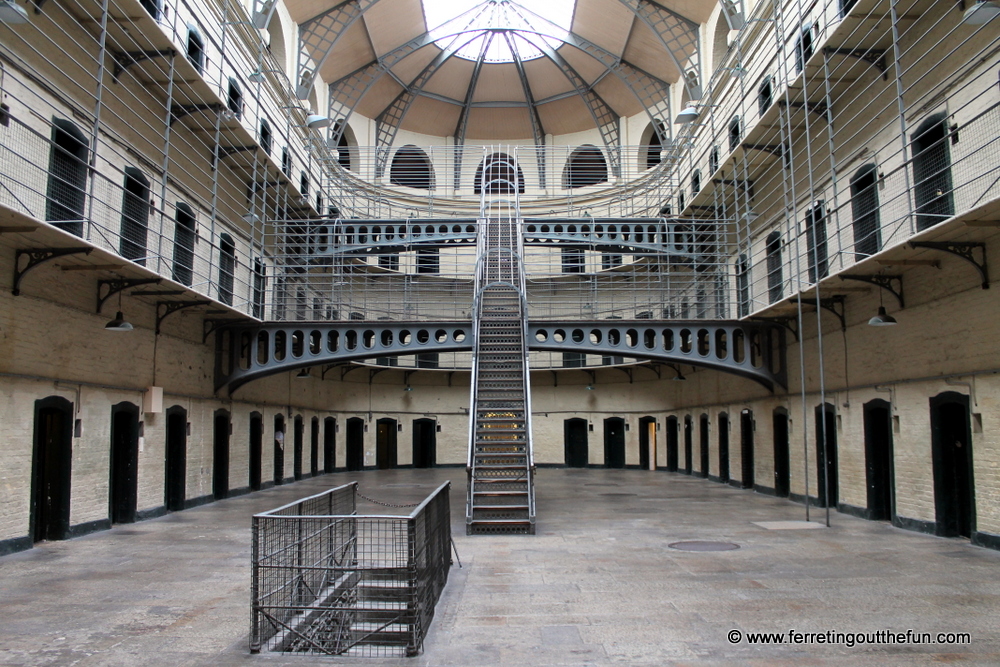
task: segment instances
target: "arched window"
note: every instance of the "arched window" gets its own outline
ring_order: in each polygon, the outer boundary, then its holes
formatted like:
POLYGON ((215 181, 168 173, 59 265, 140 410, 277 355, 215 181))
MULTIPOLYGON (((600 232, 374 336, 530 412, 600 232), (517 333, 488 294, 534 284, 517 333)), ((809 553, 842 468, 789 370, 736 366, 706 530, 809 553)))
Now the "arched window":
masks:
POLYGON ((781 235, 779 231, 774 231, 767 236, 766 241, 765 248, 767 272, 767 279, 769 295, 769 302, 774 303, 781 300, 783 296, 782 251, 781 235))
POLYGON ((607 163, 601 150, 591 145, 584 145, 574 150, 570 155, 563 172, 563 187, 569 189, 590 186, 606 182, 608 174, 607 163))
POLYGON ((514 158, 505 153, 498 152, 488 155, 476 170, 474 194, 512 194, 516 192, 522 194, 526 191, 522 169, 516 163, 514 158))
POLYGON ((338 152, 337 162, 344 170, 352 170, 352 147, 357 146, 357 142, 351 127, 342 121, 338 121, 334 126, 333 132, 331 136, 339 136, 336 147, 338 152), (339 131, 342 126, 344 131, 339 131))
POLYGON ((877 253, 881 246, 878 191, 877 190, 878 173, 875 164, 867 164, 857 171, 850 182, 855 251, 859 257, 869 256, 877 253))
POLYGON ((436 274, 440 273, 440 254, 438 248, 422 248, 417 250, 416 265, 417 273, 422 274, 436 274))
POLYGON ((309 175, 304 171, 300 174, 300 194, 303 196, 308 196, 309 193, 310 181, 309 175))
POLYGON ((406 145, 396 151, 390 169, 390 183, 394 185, 426 190, 434 188, 434 173, 430 159, 422 149, 412 145, 406 145))
POLYGON ((694 170, 691 175, 691 194, 692 198, 696 197, 701 189, 701 174, 700 170, 694 170))
POLYGON ((685 196, 684 192, 678 192, 678 214, 681 215, 686 208, 686 203, 685 196))
POLYGON ((828 275, 827 241, 825 207, 823 201, 817 201, 807 213, 806 218, 806 229, 808 257, 807 262, 810 282, 814 283, 828 275))
POLYGON ((189 25, 186 55, 188 60, 199 74, 203 73, 205 61, 205 43, 197 28, 189 25))
POLYGON ((857 0, 840 0, 841 12, 841 17, 846 16, 857 2, 857 0))
POLYGON ((219 265, 218 286, 219 300, 228 305, 232 305, 234 280, 236 264, 235 244, 231 236, 227 234, 222 234, 220 238, 220 248, 219 265))
POLYGON ((759 115, 763 116, 773 103, 773 88, 772 77, 768 75, 763 78, 758 89, 758 107, 759 115))
POLYGON ((914 193, 917 212, 917 230, 924 230, 954 215, 954 205, 952 197, 952 182, 950 168, 950 158, 947 140, 949 135, 946 115, 942 113, 933 116, 920 125, 914 135, 913 142, 913 163, 914 193))
POLYGON ((740 318, 745 317, 749 314, 750 310, 749 279, 749 262, 746 254, 741 254, 738 259, 736 266, 737 298, 737 316, 740 318))
POLYGON ((281 170, 285 175, 290 177, 291 173, 291 156, 287 146, 282 149, 281 162, 281 170))
POLYGON ((718 69, 722 65, 729 48, 728 37, 730 30, 728 21, 724 15, 720 13, 717 20, 713 42, 713 71, 718 69))
POLYGON ((147 178, 137 168, 127 167, 123 170, 125 175, 123 193, 120 245, 119 251, 122 257, 136 262, 141 265, 145 265, 145 261, 148 227, 150 186, 147 178))
POLYGON ((660 136, 651 122, 644 131, 642 145, 640 151, 640 168, 650 169, 661 163, 663 146, 660 136))
POLYGON ((720 154, 718 146, 713 146, 709 154, 709 172, 713 175, 719 169, 720 163, 720 154))
POLYGON ((585 268, 585 262, 583 249, 578 248, 562 248, 561 253, 561 267, 562 273, 583 273, 585 268))
POLYGON ((660 208, 659 215, 661 217, 670 217, 672 214, 672 208, 670 204, 666 204, 660 208))
POLYGON ((187 203, 177 202, 175 212, 175 229, 173 251, 173 280, 184 285, 190 286, 192 282, 194 251, 196 235, 196 218, 193 210, 187 203))
POLYGON ((72 122, 62 119, 54 119, 47 188, 46 221, 51 222, 62 229, 78 236, 82 236, 85 207, 87 176, 88 140, 81 130, 72 122))
POLYGON ((149 14, 154 20, 159 20, 160 16, 160 4, 159 0, 140 0, 141 5, 149 14))
POLYGON ((261 258, 255 258, 254 261, 252 315, 259 319, 263 317, 266 291, 266 266, 261 258))
POLYGON ((802 72, 806 63, 814 53, 814 37, 813 26, 810 24, 804 24, 795 43, 795 69, 796 73, 802 72))
POLYGON ((242 118, 243 108, 243 97, 241 87, 236 79, 230 77, 228 83, 227 108, 235 117, 238 120, 242 118))
POLYGON ((273 11, 269 22, 267 26, 268 40, 267 47, 282 71, 287 71, 287 63, 285 37, 280 18, 280 12, 273 11))
POLYGON ((266 155, 270 155, 272 147, 273 136, 269 122, 266 118, 262 118, 260 123, 259 136, 259 142, 266 155))
POLYGON ((741 120, 739 115, 735 115, 731 119, 728 126, 729 146, 729 150, 732 151, 738 147, 742 138, 742 129, 741 120))

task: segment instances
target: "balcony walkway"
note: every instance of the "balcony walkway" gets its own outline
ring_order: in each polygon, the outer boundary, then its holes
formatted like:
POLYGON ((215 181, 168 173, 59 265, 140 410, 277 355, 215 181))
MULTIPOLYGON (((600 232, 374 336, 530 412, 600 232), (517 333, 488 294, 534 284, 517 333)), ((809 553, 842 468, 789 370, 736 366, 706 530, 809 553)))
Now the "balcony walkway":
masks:
POLYGON ((860 665, 999 664, 1000 554, 962 541, 926 536, 834 513, 832 529, 768 530, 751 522, 802 521, 803 506, 675 473, 635 471, 539 469, 537 536, 464 536, 465 471, 459 468, 333 474, 209 505, 0 558, 0 665, 404 665, 408 666, 667 665, 673 664, 860 665), (452 529, 464 569, 454 566, 420 657, 394 660, 248 655, 249 607, 250 515, 356 478, 365 496, 405 502, 419 500, 443 480, 452 479, 452 529), (973 642, 966 646, 752 646, 728 643, 727 634, 731 630, 771 632, 879 631, 970 632, 973 642), (684 552, 667 545, 688 540, 735 542, 741 549, 721 552, 684 552))

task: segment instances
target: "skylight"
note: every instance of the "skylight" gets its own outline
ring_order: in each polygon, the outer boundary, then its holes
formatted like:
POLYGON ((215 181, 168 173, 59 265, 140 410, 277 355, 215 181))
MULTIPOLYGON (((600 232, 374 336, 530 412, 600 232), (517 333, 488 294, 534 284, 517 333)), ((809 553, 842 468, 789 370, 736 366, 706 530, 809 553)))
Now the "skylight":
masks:
POLYGON ((491 62, 511 62, 515 60, 512 44, 522 62, 544 55, 538 45, 546 45, 553 49, 557 49, 568 34, 577 0, 549 0, 531 2, 530 7, 511 0, 422 0, 426 23, 437 45, 444 50, 457 49, 456 55, 469 60, 477 60, 485 47, 485 60, 491 62))

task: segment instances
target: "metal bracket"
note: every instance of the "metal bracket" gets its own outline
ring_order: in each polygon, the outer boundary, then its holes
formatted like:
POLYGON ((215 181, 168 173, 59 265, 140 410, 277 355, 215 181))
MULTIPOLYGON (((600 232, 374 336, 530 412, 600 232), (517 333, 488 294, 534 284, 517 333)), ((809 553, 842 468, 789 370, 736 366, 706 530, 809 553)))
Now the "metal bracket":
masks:
POLYGON ((162 301, 157 302, 156 307, 156 311, 157 315, 155 333, 160 334, 162 321, 168 316, 176 312, 187 308, 210 304, 210 300, 186 300, 184 301, 170 301, 166 302, 162 301), (163 309, 162 315, 161 308, 163 309))
POLYGON ((633 384, 634 381, 632 369, 630 368, 625 368, 618 366, 613 366, 614 370, 619 370, 627 375, 629 379, 629 384, 633 384))
POLYGON ((840 275, 840 280, 852 280, 864 282, 875 285, 889 292, 897 298, 900 308, 905 308, 903 293, 903 279, 902 275, 888 275, 877 274, 873 275, 840 275), (893 284, 894 282, 898 283, 898 289, 894 289, 893 284))
POLYGON ((955 255, 972 264, 978 271, 982 280, 982 289, 989 289, 989 278, 985 244, 978 242, 958 242, 954 241, 938 242, 928 242, 911 242, 910 246, 914 248, 924 248, 937 250, 955 255), (976 260, 974 252, 978 248, 982 257, 982 262, 976 260))
POLYGON ((731 185, 737 188, 743 188, 749 198, 754 199, 754 181, 749 179, 713 179, 713 184, 724 185, 731 185))
POLYGON ((656 364, 640 364, 638 367, 649 369, 652 372, 657 376, 657 379, 662 379, 661 367, 656 364))
POLYGON ((231 323, 245 323, 251 321, 246 318, 223 318, 221 319, 207 319, 203 321, 203 345, 207 340, 208 336, 215 331, 231 323))
POLYGON ((171 105, 171 114, 170 127, 177 121, 180 120, 186 116, 199 111, 212 111, 220 114, 224 107, 221 104, 214 103, 210 104, 171 105))
POLYGON ((215 155, 215 160, 213 163, 213 170, 218 161, 235 154, 246 152, 255 151, 258 145, 244 145, 242 146, 216 146, 215 155))
POLYGON ((120 51, 112 51, 112 56, 114 60, 114 65, 112 79, 117 82, 119 77, 127 68, 144 60, 160 57, 175 57, 177 52, 173 49, 162 49, 160 50, 120 51))
POLYGON ((809 102, 808 104, 803 102, 779 100, 779 105, 802 109, 804 109, 816 113, 821 116, 829 122, 829 109, 825 102, 809 102))
POLYGON ((744 149, 749 149, 767 152, 778 157, 782 156, 784 151, 782 145, 752 144, 743 144, 744 149))
POLYGON ((20 295, 20 284, 25 275, 30 271, 40 265, 55 258, 74 254, 90 254, 94 248, 74 247, 70 248, 40 248, 16 251, 14 270, 14 280, 12 292, 14 296, 20 295), (24 269, 19 269, 21 256, 28 256, 28 261, 24 269))
POLYGON ((816 299, 800 298, 801 303, 815 306, 826 310, 838 317, 842 326, 842 330, 846 331, 846 320, 844 312, 845 297, 842 295, 836 295, 831 297, 816 299))
POLYGON ((797 322, 797 318, 777 317, 750 317, 750 321, 759 321, 777 324, 788 330, 795 338, 796 342, 800 342, 798 329, 792 324, 797 322))
POLYGON ((146 279, 122 279, 102 280, 98 281, 96 313, 100 314, 104 303, 115 294, 130 288, 150 284, 159 284, 162 279, 158 278, 148 278, 146 279), (102 295, 102 290, 107 287, 107 292, 102 295))
POLYGON ((830 47, 826 47, 823 52, 828 55, 839 55, 856 58, 866 62, 873 66, 881 72, 883 80, 887 80, 887 68, 884 49, 850 49, 830 47))
POLYGON ((683 374, 680 369, 680 364, 668 364, 666 365, 675 371, 676 375, 673 379, 678 380, 686 380, 686 378, 683 374))

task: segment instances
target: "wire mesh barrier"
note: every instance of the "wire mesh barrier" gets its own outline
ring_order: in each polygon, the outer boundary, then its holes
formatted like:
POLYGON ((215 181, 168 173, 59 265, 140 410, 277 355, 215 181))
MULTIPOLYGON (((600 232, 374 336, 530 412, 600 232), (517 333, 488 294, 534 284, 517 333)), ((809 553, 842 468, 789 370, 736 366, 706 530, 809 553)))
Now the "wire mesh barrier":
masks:
POLYGON ((443 483, 408 515, 357 515, 358 484, 353 482, 252 517, 251 651, 370 657, 418 655, 450 570, 451 530, 449 496, 450 482, 443 483))

